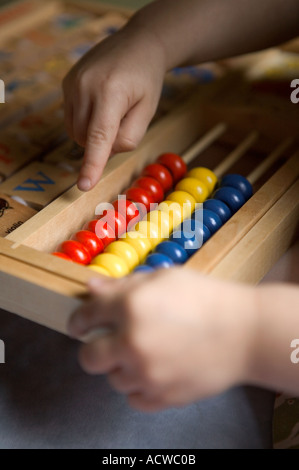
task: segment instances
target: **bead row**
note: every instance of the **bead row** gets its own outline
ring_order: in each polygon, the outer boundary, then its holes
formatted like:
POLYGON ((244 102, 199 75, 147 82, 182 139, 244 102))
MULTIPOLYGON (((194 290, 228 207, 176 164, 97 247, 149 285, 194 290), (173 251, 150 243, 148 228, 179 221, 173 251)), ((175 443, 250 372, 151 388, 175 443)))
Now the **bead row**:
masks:
POLYGON ((105 252, 94 259, 92 269, 104 274, 116 277, 121 277, 129 273, 138 263, 142 263, 150 252, 154 250, 161 241, 169 237, 172 231, 195 211, 196 204, 204 202, 214 189, 217 183, 217 178, 213 172, 206 168, 196 168, 188 172, 187 177, 181 180, 176 186, 174 191, 153 211, 145 216, 143 220, 139 222, 135 225, 134 230, 126 233, 122 240, 115 242, 105 249, 105 252), (135 254, 131 251, 135 249, 135 254))
POLYGON ((156 246, 154 253, 147 257, 145 264, 140 266, 135 269, 136 272, 149 272, 159 268, 169 268, 177 264, 183 264, 217 231, 239 210, 252 195, 252 187, 248 180, 240 175, 226 175, 222 180, 220 186, 213 195, 213 199, 208 199, 203 202, 203 207, 194 212, 191 219, 184 221, 181 227, 173 232, 169 241, 164 241, 156 246))
MULTIPOLYGON (((137 224, 135 232, 127 233, 123 241, 114 242, 103 255, 98 256, 94 261, 93 269, 99 273, 114 277, 121 277, 128 274, 135 267, 138 262, 154 249, 154 253, 147 256, 145 264, 137 267, 134 272, 151 271, 158 268, 168 268, 176 264, 181 264, 185 262, 198 250, 202 243, 206 242, 233 214, 238 211, 252 195, 252 186, 242 175, 228 175, 223 178, 219 188, 214 194, 212 199, 194 198, 194 189, 192 184, 188 189, 185 181, 190 178, 190 174, 176 186, 177 191, 168 196, 167 200, 158 206, 157 210, 150 213, 144 221, 137 224), (171 209, 175 205, 172 220, 184 224, 180 227, 175 229, 171 236, 169 241, 161 241, 168 238, 171 228, 170 218, 166 216, 167 208, 171 209), (203 203, 203 209, 198 209, 194 211, 197 201, 203 203), (202 210, 203 223, 199 223, 197 213, 202 210), (180 190, 181 183, 189 193, 180 190)), ((205 175, 210 171, 205 170, 205 175)), ((178 227, 175 222, 173 227, 178 227)))
POLYGON ((84 265, 89 265, 94 257, 100 254, 112 243, 126 232, 129 226, 141 220, 152 207, 163 200, 165 194, 169 192, 176 183, 185 175, 187 168, 183 159, 178 155, 171 153, 165 153, 158 158, 156 163, 148 165, 143 171, 141 175, 125 193, 125 199, 119 199, 111 203, 113 209, 103 211, 103 214, 97 219, 92 220, 85 225, 82 230, 76 233, 72 240, 68 240, 62 243, 60 251, 53 253, 55 256, 84 265))

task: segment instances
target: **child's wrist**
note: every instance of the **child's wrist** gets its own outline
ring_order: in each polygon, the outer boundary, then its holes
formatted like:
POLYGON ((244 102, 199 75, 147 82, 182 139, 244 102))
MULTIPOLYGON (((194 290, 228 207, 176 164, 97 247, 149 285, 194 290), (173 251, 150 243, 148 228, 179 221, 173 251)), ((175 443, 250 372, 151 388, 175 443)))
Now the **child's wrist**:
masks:
POLYGON ((264 358, 262 353, 265 333, 264 328, 263 294, 263 287, 255 287, 252 292, 253 298, 254 311, 252 312, 253 320, 253 333, 249 345, 247 357, 247 362, 245 372, 245 379, 246 383, 254 385, 262 385, 261 380, 261 372, 265 366, 264 365, 264 358))
POLYGON ((162 38, 151 24, 147 17, 141 9, 131 19, 123 30, 129 33, 135 41, 138 41, 138 43, 142 43, 147 56, 150 48, 159 62, 157 66, 161 67, 164 73, 168 72, 169 66, 169 51, 166 44, 162 38))
POLYGON ((235 374, 235 381, 234 385, 254 383, 256 366, 259 359, 258 354, 261 339, 260 336, 260 320, 259 297, 259 292, 257 288, 248 286, 234 286, 232 292, 229 302, 234 311, 233 313, 237 321, 234 334, 239 336, 234 344, 236 344, 239 350, 236 351, 235 374), (233 304, 230 300, 234 298, 233 304))

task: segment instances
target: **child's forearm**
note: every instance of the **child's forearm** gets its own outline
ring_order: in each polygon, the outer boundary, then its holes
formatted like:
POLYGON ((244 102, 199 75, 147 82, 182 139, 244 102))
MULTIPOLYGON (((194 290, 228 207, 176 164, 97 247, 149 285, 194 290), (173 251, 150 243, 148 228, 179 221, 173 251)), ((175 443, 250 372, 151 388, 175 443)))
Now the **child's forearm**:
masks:
MULTIPOLYGON (((295 343, 291 344, 294 340, 298 339, 297 348, 299 345, 299 289, 297 285, 270 284, 258 288, 257 298, 258 304, 258 313, 259 317, 256 340, 253 349, 253 356, 252 367, 249 374, 252 383, 261 385, 265 387, 292 393, 299 394, 299 363, 294 363, 296 359, 296 347, 295 343)), ((299 359, 299 351, 297 355, 299 359)))
POLYGON ((157 0, 138 12, 129 23, 129 28, 138 32, 139 37, 142 36, 142 31, 150 32, 155 40, 161 45, 164 51, 166 71, 177 65, 205 62, 250 52, 281 43, 294 37, 299 33, 299 0, 177 0, 157 0))

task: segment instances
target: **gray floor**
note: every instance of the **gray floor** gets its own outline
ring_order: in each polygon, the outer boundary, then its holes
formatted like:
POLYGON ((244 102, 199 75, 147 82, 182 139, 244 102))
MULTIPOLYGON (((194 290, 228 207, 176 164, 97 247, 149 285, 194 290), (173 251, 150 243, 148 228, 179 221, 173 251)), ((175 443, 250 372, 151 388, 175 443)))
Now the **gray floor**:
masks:
POLYGON ((184 449, 211 448, 271 448, 271 431, 272 395, 268 392, 247 388, 235 389, 221 396, 182 409, 153 414, 145 414, 131 410, 127 405, 125 399, 111 390, 103 377, 89 377, 79 369, 76 359, 77 343, 61 335, 2 311, 0 315, 0 337, 4 340, 6 347, 6 365, 0 365, 0 448, 99 448, 104 449, 123 448, 180 448, 184 449))

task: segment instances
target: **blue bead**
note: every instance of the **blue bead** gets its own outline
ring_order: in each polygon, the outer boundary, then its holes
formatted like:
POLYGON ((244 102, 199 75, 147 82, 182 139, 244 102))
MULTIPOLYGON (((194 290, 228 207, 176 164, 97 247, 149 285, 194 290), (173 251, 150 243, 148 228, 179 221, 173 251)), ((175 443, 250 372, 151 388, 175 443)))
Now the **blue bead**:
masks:
POLYGON ((145 265, 141 265, 137 267, 136 267, 134 271, 135 273, 140 272, 146 272, 151 273, 149 272, 154 272, 154 269, 152 267, 145 265))
POLYGON ((163 254, 157 253, 153 253, 148 256, 146 260, 146 265, 151 267, 155 269, 160 268, 166 268, 166 269, 171 267, 175 265, 171 258, 163 254))
POLYGON ((183 230, 177 230, 171 235, 170 240, 175 242, 182 246, 186 251, 189 257, 193 255, 200 247, 200 243, 194 233, 186 231, 187 230, 181 231, 183 230))
POLYGON ((211 236, 212 235, 210 231, 207 226, 202 223, 201 221, 196 219, 197 218, 191 219, 186 219, 181 225, 179 229, 183 231, 194 233, 194 234, 201 244, 205 243, 211 236))
POLYGON ((237 212, 245 203, 246 202, 241 192, 235 188, 227 186, 219 188, 216 192, 215 192, 213 196, 215 199, 223 201, 230 208, 233 213, 237 212))
POLYGON ((188 258, 188 255, 185 249, 180 245, 172 241, 166 241, 161 243, 156 247, 155 252, 158 253, 168 256, 175 264, 182 264, 186 262, 188 258))
POLYGON ((211 232, 206 225, 201 225, 200 223, 200 225, 196 230, 196 236, 199 241, 203 244, 210 238, 211 238, 212 234, 211 232))
POLYGON ((212 211, 207 209, 203 209, 203 224, 210 230, 211 234, 215 233, 216 231, 220 229, 223 224, 222 223, 221 219, 217 214, 212 211))
POLYGON ((253 193, 252 185, 251 184, 244 176, 237 174, 228 174, 222 178, 220 186, 223 187, 227 186, 236 188, 237 189, 241 192, 244 197, 246 201, 252 197, 253 193))
POLYGON ((221 219, 223 224, 227 222, 230 218, 232 215, 232 213, 229 207, 223 202, 219 200, 215 199, 207 199, 203 204, 203 208, 206 209, 210 210, 217 214, 220 218, 221 219))

